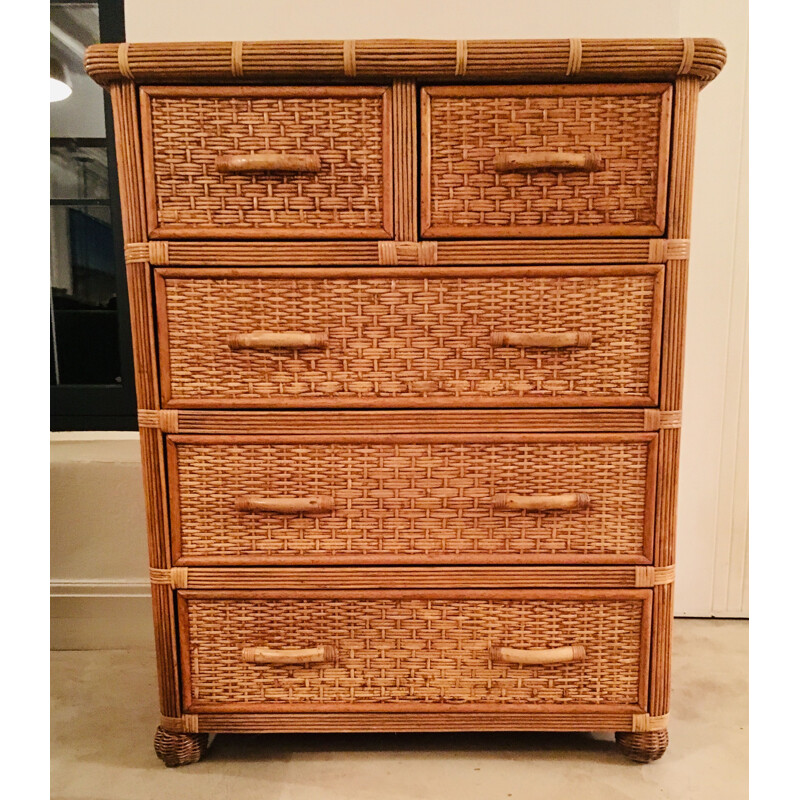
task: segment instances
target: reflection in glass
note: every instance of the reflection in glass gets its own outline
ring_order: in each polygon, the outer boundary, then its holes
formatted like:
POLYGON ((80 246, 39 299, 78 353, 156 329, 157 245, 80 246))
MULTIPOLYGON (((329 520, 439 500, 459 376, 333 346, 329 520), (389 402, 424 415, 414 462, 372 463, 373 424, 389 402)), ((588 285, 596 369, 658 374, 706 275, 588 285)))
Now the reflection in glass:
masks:
POLYGON ((85 75, 82 63, 84 47, 99 40, 99 19, 97 3, 51 3, 51 57, 63 67, 74 90, 69 97, 51 106, 51 309, 51 382, 58 385, 107 385, 121 382, 118 324, 116 270, 110 212, 103 98, 102 90, 85 75))

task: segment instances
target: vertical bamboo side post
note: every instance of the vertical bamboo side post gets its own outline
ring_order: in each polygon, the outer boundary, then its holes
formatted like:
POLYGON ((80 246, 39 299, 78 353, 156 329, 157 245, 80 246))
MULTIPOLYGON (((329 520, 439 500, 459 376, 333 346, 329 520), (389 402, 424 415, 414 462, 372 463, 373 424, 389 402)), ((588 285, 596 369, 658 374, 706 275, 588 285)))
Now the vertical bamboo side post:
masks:
POLYGON ((413 80, 397 80, 393 82, 392 95, 393 172, 394 196, 394 229, 395 239, 399 241, 416 241, 418 237, 417 214, 418 205, 416 172, 417 166, 417 130, 416 87, 413 80))
MULTIPOLYGON (((147 235, 142 165, 140 152, 137 90, 132 82, 113 83, 109 88, 112 101, 124 243, 145 242, 147 235)), ((135 370, 137 403, 140 408, 158 409, 158 391, 152 309, 150 265, 145 262, 127 263, 127 277, 135 370)), ((140 437, 150 560, 150 567, 168 568, 170 564, 165 475, 162 435, 158 429, 140 427, 140 437)), ((151 585, 161 715, 172 717, 180 716, 180 700, 172 591, 167 585, 151 585)))
MULTIPOLYGON (((691 218, 691 194, 693 175, 697 104, 700 83, 695 77, 679 77, 675 84, 667 234, 668 238, 689 239, 691 218)), ((666 274, 660 403, 661 411, 680 410, 682 401, 688 268, 687 260, 669 260, 666 266, 666 274)), ((675 564, 675 533, 680 435, 680 428, 662 429, 659 439, 658 480, 659 491, 656 514, 654 565, 658 567, 675 564)), ((673 584, 654 587, 654 600, 649 714, 659 716, 669 713, 672 628, 673 624, 673 584)))

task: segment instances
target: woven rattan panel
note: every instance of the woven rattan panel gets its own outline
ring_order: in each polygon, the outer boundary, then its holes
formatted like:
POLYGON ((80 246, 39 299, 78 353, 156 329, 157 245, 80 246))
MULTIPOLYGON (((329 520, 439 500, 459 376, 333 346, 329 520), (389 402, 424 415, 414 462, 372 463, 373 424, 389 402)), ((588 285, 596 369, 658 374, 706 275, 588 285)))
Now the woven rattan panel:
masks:
POLYGON ((662 282, 660 268, 620 268, 609 274, 550 269, 544 278, 533 268, 464 271, 465 277, 451 277, 452 270, 431 271, 432 277, 369 277, 318 277, 288 277, 264 271, 252 278, 221 270, 207 274, 190 270, 164 270, 158 282, 162 397, 171 406, 322 406, 617 405, 654 404, 657 390, 662 282), (301 331, 326 334, 327 346, 308 349, 232 350, 227 342, 230 335, 255 331, 301 331), (591 346, 550 348, 491 345, 491 333, 504 332, 581 332, 591 334, 591 346))
POLYGON ((505 442, 470 442, 468 437, 450 437, 451 441, 414 442, 422 437, 401 437, 401 442, 308 443, 222 442, 215 438, 170 437, 168 447, 175 540, 179 540, 181 563, 209 563, 227 556, 262 564, 278 558, 295 560, 320 559, 435 562, 458 560, 552 562, 567 558, 591 562, 648 560, 654 512, 648 486, 654 478, 656 437, 652 434, 620 436, 516 436, 505 442), (551 494, 586 492, 590 498, 589 509, 565 511, 495 510, 492 500, 502 493, 551 494), (247 496, 299 497, 332 496, 333 511, 310 514, 281 514, 236 510, 235 499, 247 496))
POLYGON ((391 174, 388 120, 388 91, 379 87, 315 89, 244 89, 231 96, 231 89, 162 90, 155 87, 143 91, 149 223, 156 235, 291 237, 312 236, 383 237, 391 234, 391 174), (218 156, 269 153, 318 156, 322 164, 319 172, 221 174, 214 164, 218 156))
POLYGON ((610 591, 603 597, 576 599, 555 591, 538 599, 429 599, 422 597, 278 599, 249 598, 245 599, 193 597, 191 592, 182 592, 184 639, 189 644, 184 654, 184 668, 191 674, 187 694, 192 710, 213 709, 217 704, 295 704, 299 705, 380 703, 401 708, 403 704, 475 703, 580 705, 638 704, 643 686, 642 642, 649 628, 649 593, 610 591), (297 648, 330 645, 337 650, 333 663, 302 666, 253 666, 242 661, 243 647, 297 648), (521 666, 492 662, 489 647, 550 648, 572 644, 586 647, 586 660, 547 666, 521 666))
POLYGON ((423 171, 423 231, 429 236, 645 235, 663 233, 666 190, 666 163, 669 140, 667 125, 671 90, 667 87, 616 87, 432 87, 422 93, 423 113, 423 171), (501 173, 495 169, 494 159, 504 153, 540 153, 549 151, 592 154, 600 160, 599 172, 541 170, 501 173))

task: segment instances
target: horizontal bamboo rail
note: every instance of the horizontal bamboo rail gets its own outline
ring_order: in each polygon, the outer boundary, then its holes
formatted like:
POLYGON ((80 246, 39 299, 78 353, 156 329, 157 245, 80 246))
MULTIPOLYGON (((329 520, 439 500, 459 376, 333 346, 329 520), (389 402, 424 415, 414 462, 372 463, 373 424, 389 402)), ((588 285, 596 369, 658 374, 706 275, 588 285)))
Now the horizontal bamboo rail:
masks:
POLYGON ((401 78, 522 80, 536 82, 563 82, 567 79, 605 81, 670 80, 680 76, 693 76, 707 83, 721 71, 727 57, 723 44, 714 38, 655 38, 649 39, 452 40, 415 40, 411 39, 247 42, 213 42, 96 44, 87 49, 84 61, 87 73, 101 85, 123 80, 163 84, 210 82, 243 83, 272 80, 279 82, 308 78, 336 80, 396 80, 401 78))

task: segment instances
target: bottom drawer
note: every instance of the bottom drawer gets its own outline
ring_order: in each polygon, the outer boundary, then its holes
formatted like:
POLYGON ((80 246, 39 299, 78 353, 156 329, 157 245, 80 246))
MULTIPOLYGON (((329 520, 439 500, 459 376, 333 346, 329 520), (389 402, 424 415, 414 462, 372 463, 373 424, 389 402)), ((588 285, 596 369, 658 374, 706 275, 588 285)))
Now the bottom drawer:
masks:
POLYGON ((606 709, 644 711, 646 702, 652 598, 650 590, 542 590, 242 591, 212 592, 185 590, 178 593, 181 662, 185 712, 252 711, 433 711, 444 708, 474 710, 526 708, 569 710, 606 709))

